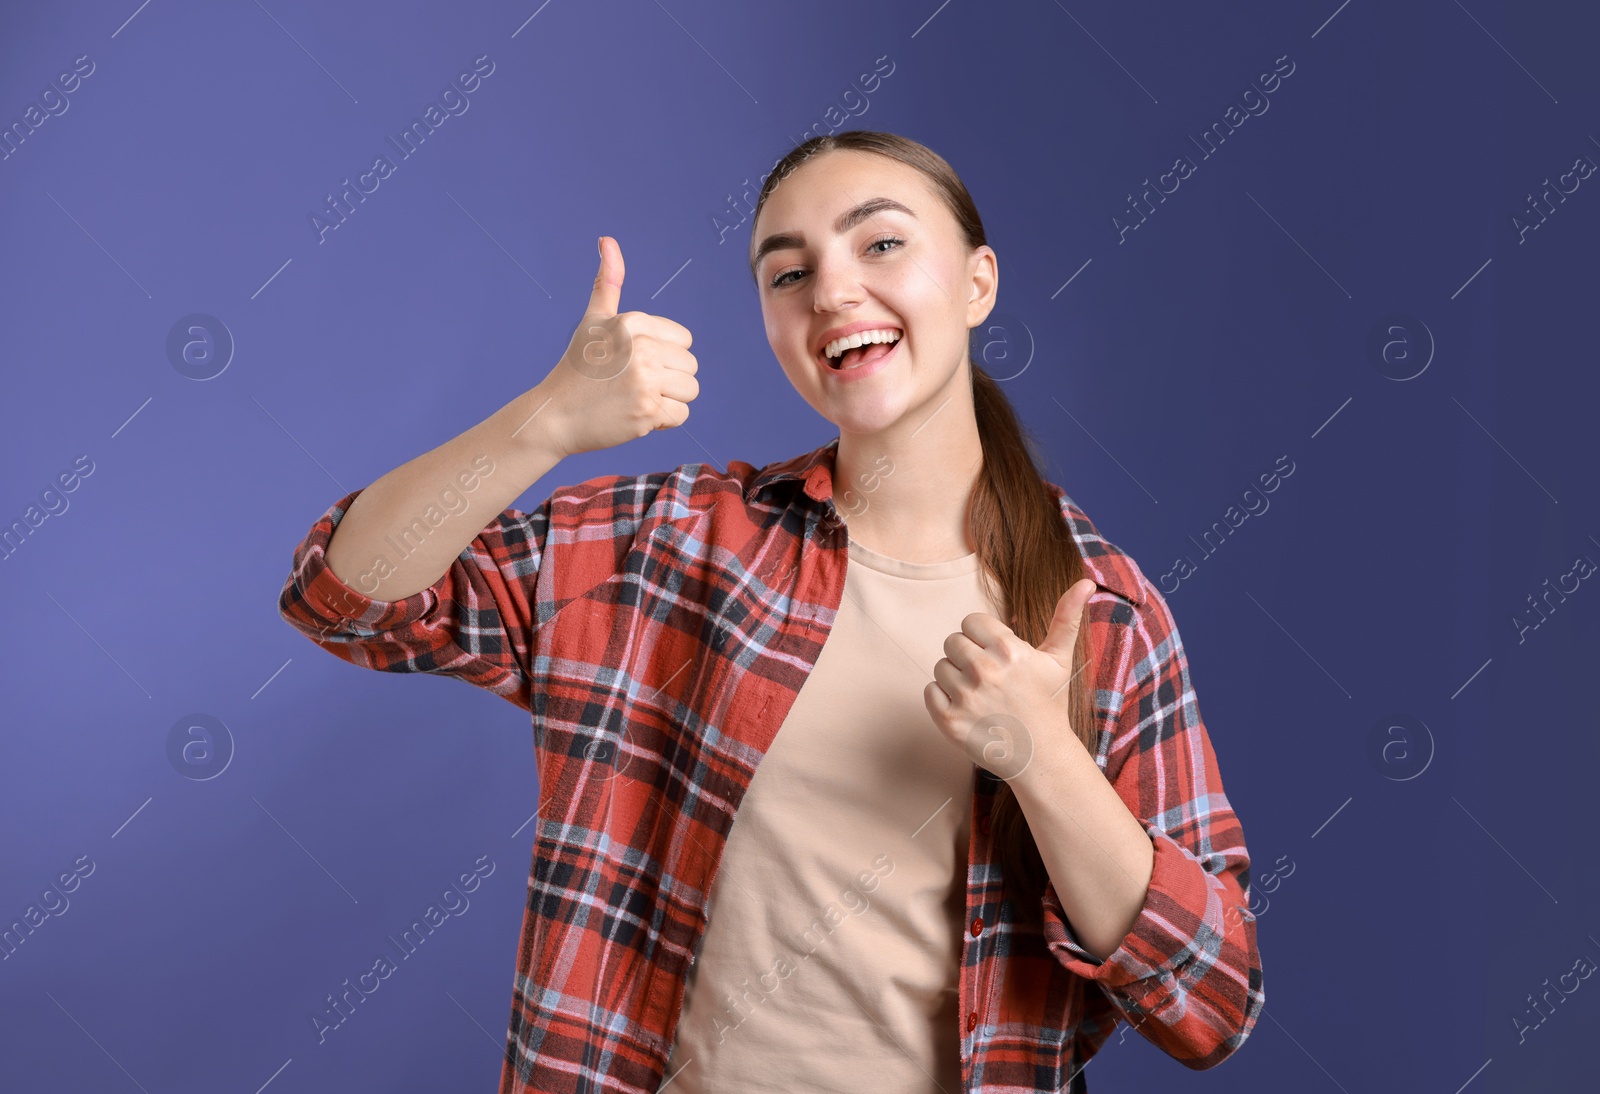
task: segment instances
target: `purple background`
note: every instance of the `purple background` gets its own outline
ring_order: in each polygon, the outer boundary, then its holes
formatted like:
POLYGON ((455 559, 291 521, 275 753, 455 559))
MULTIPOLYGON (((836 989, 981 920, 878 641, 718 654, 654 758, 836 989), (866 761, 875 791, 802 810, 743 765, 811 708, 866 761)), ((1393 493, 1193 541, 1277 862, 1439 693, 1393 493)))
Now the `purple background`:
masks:
POLYGON ((750 225, 726 210, 808 127, 889 129, 925 141, 951 161, 974 193, 1003 270, 998 315, 1033 355, 1006 388, 1049 452, 1051 475, 1156 582, 1187 554, 1195 572, 1162 584, 1185 639, 1200 705, 1253 856, 1267 1007, 1245 1048, 1215 1071, 1188 1073, 1137 1035, 1115 1035, 1087 1071, 1090 1090, 1553 1091, 1590 1083, 1600 981, 1581 980, 1541 1023, 1526 997, 1600 951, 1591 800, 1599 723, 1585 675, 1600 648, 1600 595, 1587 580, 1535 629, 1517 629, 1527 598, 1600 552, 1592 367, 1600 177, 1584 183, 1521 242, 1512 217, 1581 155, 1600 164, 1600 91, 1592 14, 1550 3, 975 4, 507 3, 6 3, 0 26, 0 119, 14 120, 84 54, 95 70, 0 167, 0 317, 5 365, 0 524, 11 524, 81 455, 95 468, 0 566, 7 620, 0 802, 0 923, 15 922, 80 855, 94 870, 0 967, 7 1091, 494 1090, 500 1069, 537 797, 528 715, 457 680, 362 671, 318 650, 277 616, 292 549, 329 503, 485 418, 554 365, 588 300, 602 232, 620 240, 628 266, 621 307, 667 315, 693 330, 702 392, 685 427, 563 462, 517 505, 595 475, 788 457, 834 435, 789 387, 766 342, 745 259, 750 225), (484 854, 496 868, 454 917, 320 1045, 307 1018, 484 854), (443 126, 320 244, 308 216, 482 55, 495 70, 443 126), (168 332, 195 312, 220 319, 237 344, 226 371, 197 382, 168 360, 168 332), (168 760, 168 733, 198 712, 223 722, 236 752, 214 779, 168 760), (1401 382, 1379 371, 1366 344, 1393 312, 1437 343, 1425 372, 1401 382), (1209 160, 1190 142, 1281 57, 1295 71, 1209 160), (1123 243, 1111 225, 1133 191, 1186 154, 1199 168, 1123 243), (1213 554, 1194 543, 1284 454, 1296 470, 1213 554), (1407 716, 1432 739, 1381 750, 1386 726, 1407 716), (863 99, 849 92, 881 57, 894 71, 863 99), (829 108, 869 106, 835 127, 829 108))

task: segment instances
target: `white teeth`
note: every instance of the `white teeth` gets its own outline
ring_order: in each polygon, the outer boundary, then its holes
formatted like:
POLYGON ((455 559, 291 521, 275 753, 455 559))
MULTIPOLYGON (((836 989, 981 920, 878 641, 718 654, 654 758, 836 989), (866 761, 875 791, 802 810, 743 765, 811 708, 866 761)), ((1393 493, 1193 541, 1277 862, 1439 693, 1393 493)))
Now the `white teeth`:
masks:
POLYGON ((868 343, 888 343, 896 341, 901 337, 901 332, 892 328, 884 328, 865 331, 838 339, 828 344, 824 350, 824 358, 840 357, 846 350, 868 343))

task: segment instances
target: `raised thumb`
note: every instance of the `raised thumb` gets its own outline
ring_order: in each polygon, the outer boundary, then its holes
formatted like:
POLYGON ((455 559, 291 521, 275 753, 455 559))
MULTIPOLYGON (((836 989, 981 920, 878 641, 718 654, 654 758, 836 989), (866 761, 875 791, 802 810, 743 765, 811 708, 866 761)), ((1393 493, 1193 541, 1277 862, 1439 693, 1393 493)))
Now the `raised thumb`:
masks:
POLYGON ((618 314, 621 287, 624 279, 625 268, 619 244, 610 237, 601 236, 598 242, 601 259, 586 315, 610 318, 618 314))
POLYGON ((1066 592, 1058 602, 1044 640, 1038 648, 1055 656, 1069 666, 1087 602, 1097 586, 1092 579, 1082 579, 1066 592))

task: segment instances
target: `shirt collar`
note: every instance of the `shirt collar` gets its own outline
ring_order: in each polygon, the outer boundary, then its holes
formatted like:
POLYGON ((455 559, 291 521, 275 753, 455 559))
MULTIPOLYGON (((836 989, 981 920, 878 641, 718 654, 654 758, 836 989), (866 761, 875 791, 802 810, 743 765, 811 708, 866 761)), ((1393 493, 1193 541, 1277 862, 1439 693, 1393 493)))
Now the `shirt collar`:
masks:
MULTIPOLYGON (((1115 593, 1137 606, 1145 603, 1144 578, 1132 558, 1101 536, 1092 521, 1058 485, 1046 482, 1052 495, 1065 501, 1063 510, 1089 577, 1099 586, 1115 593)), ((798 482, 807 496, 819 502, 832 502, 835 460, 839 440, 837 436, 815 449, 762 467, 748 482, 742 492, 748 505, 765 489, 782 482, 798 482)))
POLYGON ((814 450, 762 467, 744 488, 744 497, 747 504, 753 501, 760 492, 776 483, 792 480, 801 481, 805 494, 817 501, 828 502, 832 497, 834 459, 839 441, 837 436, 814 450))

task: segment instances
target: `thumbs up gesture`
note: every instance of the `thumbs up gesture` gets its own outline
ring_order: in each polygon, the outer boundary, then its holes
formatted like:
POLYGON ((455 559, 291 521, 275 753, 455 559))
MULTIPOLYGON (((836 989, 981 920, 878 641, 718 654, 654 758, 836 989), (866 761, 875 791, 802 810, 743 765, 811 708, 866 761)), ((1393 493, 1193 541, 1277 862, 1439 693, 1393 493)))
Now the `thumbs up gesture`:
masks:
POLYGON ((1068 687, 1088 686, 1082 677, 1072 679, 1074 649, 1087 604, 1096 587, 1094 580, 1080 579, 1061 596, 1045 638, 1036 649, 991 613, 975 612, 963 617, 961 629, 944 640, 945 656, 933 666, 934 679, 924 690, 925 704, 937 728, 975 763, 1009 782, 1029 767, 1037 752, 1059 747, 1081 747, 1066 715, 1068 687))
POLYGON ((559 362, 539 386, 551 400, 544 426, 550 441, 563 456, 612 447, 658 429, 679 426, 688 418, 688 403, 698 396, 697 360, 689 350, 692 339, 689 329, 669 319, 638 311, 618 312, 625 269, 619 244, 610 236, 599 240, 601 258, 589 304, 559 362))

